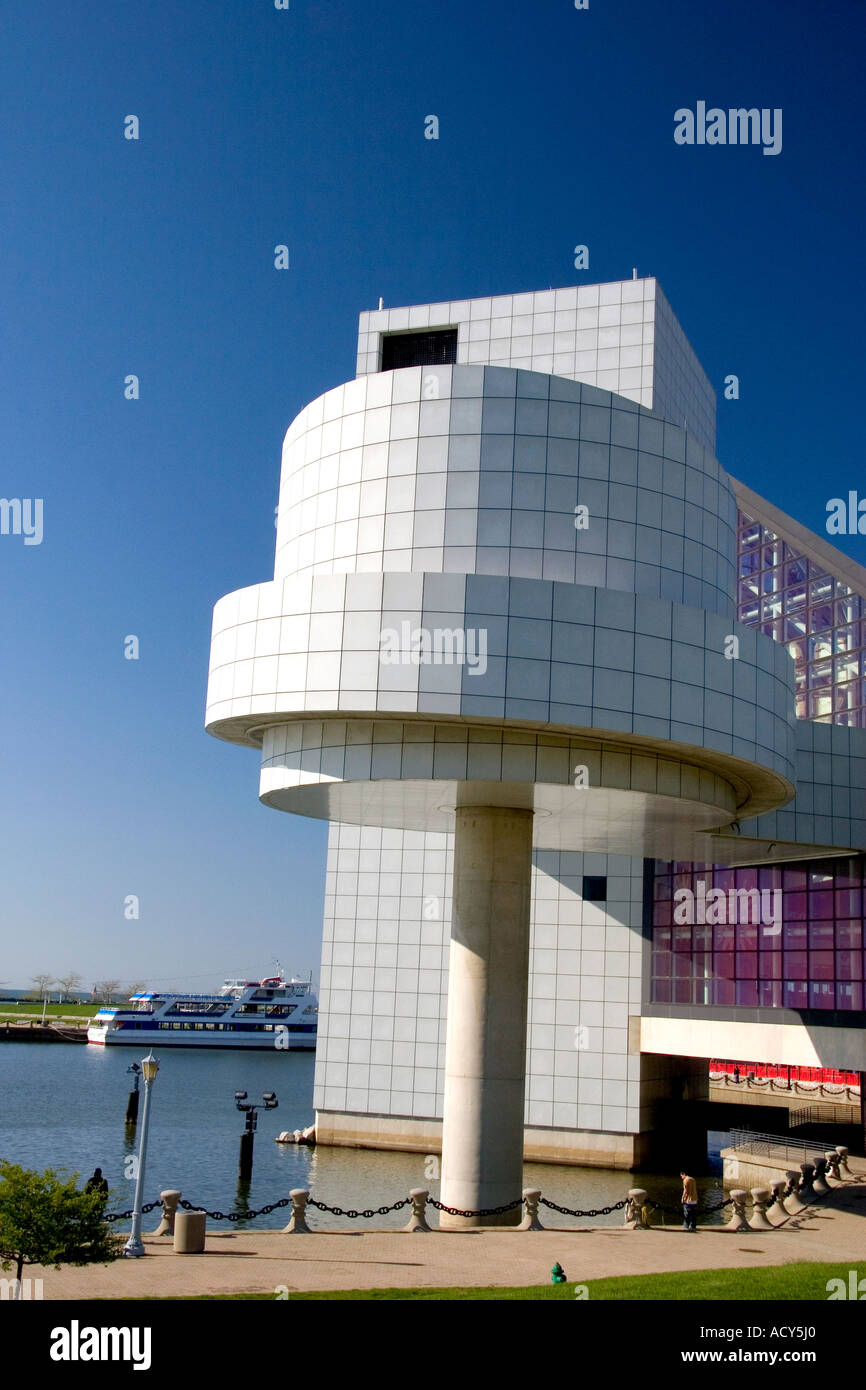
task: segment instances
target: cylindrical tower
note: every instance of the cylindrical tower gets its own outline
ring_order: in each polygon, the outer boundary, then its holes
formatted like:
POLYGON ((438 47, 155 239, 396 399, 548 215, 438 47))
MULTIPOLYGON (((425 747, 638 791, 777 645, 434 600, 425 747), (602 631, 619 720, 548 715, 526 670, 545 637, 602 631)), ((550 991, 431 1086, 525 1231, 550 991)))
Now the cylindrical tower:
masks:
POLYGON ((275 580, 226 596, 215 607, 207 728, 221 738, 261 748, 261 799, 271 807, 348 824, 453 832, 455 849, 444 1105, 442 1201, 463 1211, 498 1206, 519 1196, 522 1149, 531 856, 534 848, 705 859, 707 832, 782 804, 793 795, 793 673, 784 648, 732 620, 736 504, 728 477, 713 456, 682 429, 623 396, 552 374, 494 366, 409 367, 371 374, 331 390, 304 409, 287 432, 283 454, 275 580))

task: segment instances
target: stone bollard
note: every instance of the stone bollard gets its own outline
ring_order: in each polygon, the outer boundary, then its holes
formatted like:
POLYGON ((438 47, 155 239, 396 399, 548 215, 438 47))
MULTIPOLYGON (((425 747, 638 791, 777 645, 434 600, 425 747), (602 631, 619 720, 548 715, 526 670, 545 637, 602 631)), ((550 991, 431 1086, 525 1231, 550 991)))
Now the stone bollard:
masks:
POLYGON ((826 1151, 825 1158, 827 1162, 827 1180, 831 1179, 836 1182, 841 1181, 841 1176, 839 1171, 840 1159, 840 1155, 835 1151, 826 1151))
POLYGON ((805 1209, 804 1204, 801 1200, 799 1191, 801 1175, 798 1170, 787 1170, 786 1174, 787 1180, 787 1187, 782 1204, 785 1211, 790 1215, 796 1215, 805 1209))
POLYGON ((855 1176, 847 1163, 849 1150, 847 1146, 841 1145, 836 1147, 836 1151, 839 1156, 840 1163, 839 1168, 840 1173, 846 1178, 855 1176))
POLYGON ((733 1204, 733 1214, 723 1229, 734 1232, 748 1230, 749 1226, 745 1214, 745 1209, 748 1193, 744 1190, 737 1189, 730 1192, 730 1198, 733 1204))
POLYGON ((430 1191, 426 1189, 412 1189, 409 1194, 412 1204, 412 1212, 409 1223, 402 1229, 406 1232, 429 1232, 430 1228, 426 1221, 426 1206, 430 1191))
POLYGON ((647 1201, 647 1192, 643 1189, 629 1189, 627 1196, 627 1204, 624 1210, 624 1225, 626 1229, 635 1230, 646 1230, 650 1229, 644 1209, 647 1201))
POLYGON ((799 1196, 802 1202, 808 1204, 815 1200, 816 1194, 813 1187, 814 1170, 814 1163, 807 1161, 800 1163, 801 1180, 799 1188, 799 1196))
POLYGON ((826 1181, 827 1163, 826 1157, 819 1156, 814 1159, 815 1176, 813 1182, 813 1190, 817 1196, 824 1196, 831 1190, 826 1181))
POLYGON ((767 1206, 771 1193, 769 1189, 763 1188, 751 1189, 753 1205, 753 1211, 751 1216, 748 1220, 748 1226, 754 1230, 770 1230, 774 1229, 767 1217, 767 1206))
POLYGON ((283 1233, 312 1233, 306 1222, 305 1213, 306 1206, 310 1196, 309 1190, 293 1189, 289 1193, 292 1204, 292 1213, 288 1225, 283 1229, 283 1233))
POLYGON ((769 1208, 768 1220, 775 1226, 782 1224, 786 1216, 783 1200, 789 1184, 783 1179, 775 1181, 771 1186, 773 1201, 769 1208))
POLYGON ((523 1219, 517 1229, 527 1231, 540 1231, 544 1229, 538 1217, 539 1201, 541 1194, 541 1189, 523 1189, 523 1197, 525 1210, 523 1219))
POLYGON ((160 1223, 153 1234, 156 1236, 169 1235, 173 1237, 178 1206, 182 1193, 177 1190, 165 1190, 160 1193, 160 1198, 162 1205, 162 1210, 160 1223))
POLYGON ((176 1213, 174 1236, 174 1251, 178 1254, 204 1253, 206 1232, 206 1212, 197 1210, 189 1211, 182 1210, 176 1213))

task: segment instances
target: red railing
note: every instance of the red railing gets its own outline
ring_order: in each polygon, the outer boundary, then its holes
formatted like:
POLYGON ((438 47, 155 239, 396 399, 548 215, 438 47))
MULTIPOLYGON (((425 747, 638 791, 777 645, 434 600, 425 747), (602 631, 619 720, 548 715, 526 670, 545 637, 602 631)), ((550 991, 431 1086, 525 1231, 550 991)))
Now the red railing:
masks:
POLYGON ((709 1070, 717 1073, 722 1072, 733 1075, 737 1068, 743 1080, 750 1074, 760 1078, 770 1078, 785 1081, 819 1082, 824 1084, 860 1087, 860 1074, 855 1071, 844 1071, 835 1069, 784 1065, 758 1062, 711 1059, 709 1063, 709 1070))

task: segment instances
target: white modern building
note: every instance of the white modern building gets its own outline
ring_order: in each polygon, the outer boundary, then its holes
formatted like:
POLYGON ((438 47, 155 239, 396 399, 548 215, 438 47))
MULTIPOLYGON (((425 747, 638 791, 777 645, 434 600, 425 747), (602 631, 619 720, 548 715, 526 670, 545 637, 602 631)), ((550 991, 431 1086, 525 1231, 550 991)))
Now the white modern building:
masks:
POLYGON ((274 581, 229 594, 216 604, 206 727, 218 737, 261 749, 261 800, 277 809, 330 820, 316 1080, 318 1141, 435 1151, 444 1143, 442 1200, 474 1210, 519 1196, 521 1156, 633 1166, 648 1156, 659 1097, 702 1094, 712 1055, 866 1070, 862 921, 866 814, 866 571, 730 477, 715 458, 715 393, 655 279, 622 282, 362 313, 356 378, 320 395, 292 423, 284 440, 274 581), (731 921, 676 921, 677 891, 710 881, 732 901, 731 921), (762 889, 785 904, 778 921, 758 919, 762 889))

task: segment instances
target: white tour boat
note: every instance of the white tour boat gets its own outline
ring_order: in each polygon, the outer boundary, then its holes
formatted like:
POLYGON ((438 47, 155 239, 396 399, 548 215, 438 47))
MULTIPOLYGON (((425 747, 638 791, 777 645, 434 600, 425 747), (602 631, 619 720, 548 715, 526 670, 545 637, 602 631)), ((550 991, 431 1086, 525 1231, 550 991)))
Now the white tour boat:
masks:
POLYGON ((281 1050, 316 1049, 318 1003, 310 981, 286 978, 281 974, 259 980, 227 979, 218 993, 205 995, 142 991, 131 997, 129 1008, 101 1007, 93 1017, 87 1030, 87 1042, 101 1045, 174 1046, 281 1050))

